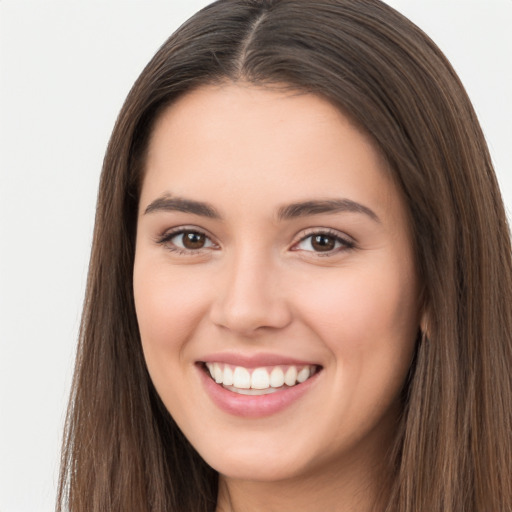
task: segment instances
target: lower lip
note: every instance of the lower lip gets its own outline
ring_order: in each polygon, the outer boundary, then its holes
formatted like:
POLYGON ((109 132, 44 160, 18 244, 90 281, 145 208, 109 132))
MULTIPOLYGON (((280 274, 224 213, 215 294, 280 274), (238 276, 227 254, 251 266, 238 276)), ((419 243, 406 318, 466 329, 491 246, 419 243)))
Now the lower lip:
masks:
POLYGON ((217 406, 224 411, 230 414, 242 417, 252 418, 256 418, 268 416, 275 414, 285 409, 303 397, 311 388, 315 383, 320 372, 317 373, 304 382, 291 387, 276 391, 272 393, 261 395, 244 395, 225 389, 222 385, 218 384, 206 373, 202 367, 198 366, 203 385, 208 395, 217 406))

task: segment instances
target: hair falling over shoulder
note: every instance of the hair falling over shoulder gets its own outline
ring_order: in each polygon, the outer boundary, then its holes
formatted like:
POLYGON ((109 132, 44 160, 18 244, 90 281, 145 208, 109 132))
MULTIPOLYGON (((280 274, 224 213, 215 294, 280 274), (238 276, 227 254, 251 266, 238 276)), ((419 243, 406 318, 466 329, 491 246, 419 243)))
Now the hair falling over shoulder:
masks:
POLYGON ((100 185, 91 259, 75 369, 64 440, 57 512, 213 512, 217 502, 217 474, 198 455, 176 426, 154 390, 144 363, 134 305, 132 283, 137 206, 147 144, 154 122, 165 106, 199 85, 241 81, 271 87, 286 84, 293 90, 312 92, 328 99, 369 135, 385 157, 407 206, 422 289, 424 328, 403 394, 403 409, 394 447, 389 453, 390 491, 382 506, 382 512, 512 512, 512 274, 509 229, 491 159, 474 110, 456 74, 439 49, 419 28, 379 0, 219 0, 196 14, 168 39, 137 79, 119 115, 106 154, 100 185))

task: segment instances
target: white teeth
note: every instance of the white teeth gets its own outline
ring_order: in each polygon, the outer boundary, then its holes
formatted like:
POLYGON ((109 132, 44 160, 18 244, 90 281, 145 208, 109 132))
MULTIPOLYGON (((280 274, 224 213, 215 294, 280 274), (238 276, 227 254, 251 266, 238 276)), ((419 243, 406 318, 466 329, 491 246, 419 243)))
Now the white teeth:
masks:
POLYGON ((288 366, 284 368, 280 366, 276 366, 271 369, 267 367, 255 368, 252 372, 246 368, 241 366, 233 367, 226 364, 207 362, 206 366, 213 380, 218 383, 231 390, 242 394, 263 394, 284 386, 292 387, 298 383, 303 383, 316 373, 317 368, 314 365, 302 366, 299 371, 296 366, 288 366), (263 390, 261 393, 256 392, 263 390))
POLYGON ((232 386, 233 384, 233 372, 231 368, 227 365, 225 365, 223 379, 223 384, 227 386, 232 386))
POLYGON ((284 385, 285 380, 283 370, 279 367, 275 367, 272 371, 270 375, 270 386, 273 388, 278 388, 284 385))
POLYGON ((214 366, 214 379, 216 382, 217 383, 222 383, 223 381, 223 371, 219 364, 215 363, 214 366))
POLYGON ((206 365, 212 378, 215 379, 214 366, 214 364, 212 363, 206 363, 206 365))
POLYGON ((251 396, 269 394, 273 393, 277 391, 277 389, 272 388, 268 388, 263 390, 253 389, 239 389, 235 387, 231 386, 226 386, 226 390, 227 389, 233 392, 244 395, 253 395, 251 396))
POLYGON ((268 372, 263 368, 259 368, 254 370, 251 376, 251 389, 264 389, 269 388, 270 384, 270 380, 268 372))
POLYGON ((297 375, 297 380, 300 384, 301 383, 307 380, 310 376, 310 371, 308 367, 305 367, 299 371, 297 375))
POLYGON ((285 383, 286 385, 291 386, 295 385, 297 377, 297 370, 294 366, 290 366, 286 372, 285 377, 285 383))
POLYGON ((233 386, 237 388, 244 389, 250 389, 251 385, 251 376, 249 372, 246 368, 240 367, 236 367, 233 374, 233 386))

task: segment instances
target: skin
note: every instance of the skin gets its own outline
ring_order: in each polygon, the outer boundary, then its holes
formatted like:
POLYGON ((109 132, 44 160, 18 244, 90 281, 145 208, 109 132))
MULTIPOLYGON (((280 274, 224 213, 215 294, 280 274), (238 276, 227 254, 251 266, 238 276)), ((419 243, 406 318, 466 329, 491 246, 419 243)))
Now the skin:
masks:
POLYGON ((144 354, 152 380, 167 408, 200 455, 221 474, 218 511, 286 510, 372 511, 385 480, 385 455, 392 444, 399 408, 397 399, 409 368, 419 325, 418 284, 406 211, 386 164, 370 140, 330 103, 317 96, 244 84, 201 87, 176 101, 159 117, 151 137, 140 200, 134 274, 135 301, 144 354), (252 355, 262 353, 299 358, 322 366, 306 393, 290 406, 272 415, 247 419, 221 410, 205 391, 197 362, 212 352, 252 355), (369 211, 339 210, 279 219, 278 210, 289 203, 317 200, 349 199, 369 211), (157 200, 172 197, 207 202, 222 218, 216 218, 164 208, 147 208, 157 200), (171 230, 183 227, 206 234, 203 248, 183 250, 183 235, 168 235, 171 230), (329 243, 340 237, 332 250, 319 252, 310 235, 327 232, 329 243))

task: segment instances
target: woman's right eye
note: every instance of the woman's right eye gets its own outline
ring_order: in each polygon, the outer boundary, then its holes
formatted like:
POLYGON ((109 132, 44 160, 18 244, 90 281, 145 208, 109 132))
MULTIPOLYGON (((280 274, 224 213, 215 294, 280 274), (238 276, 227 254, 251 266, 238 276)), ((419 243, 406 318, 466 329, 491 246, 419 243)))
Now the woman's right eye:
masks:
POLYGON ((200 231, 191 229, 181 229, 181 230, 168 233, 163 236, 158 242, 161 244, 166 246, 169 250, 181 252, 196 252, 202 250, 202 249, 215 248, 216 246, 206 234, 200 231))

